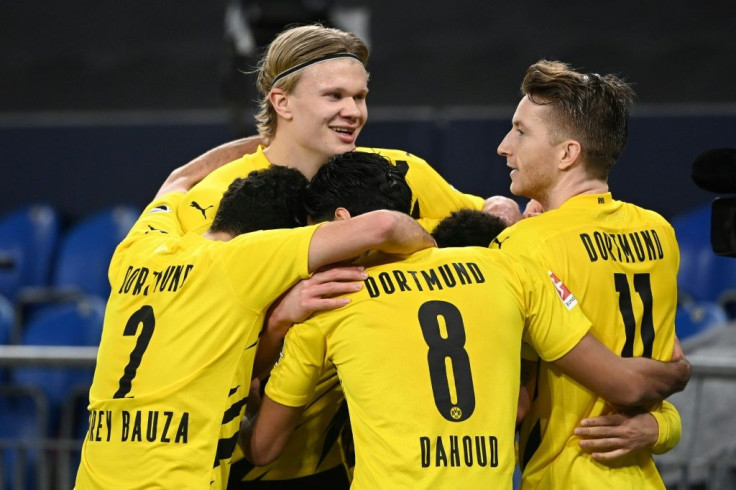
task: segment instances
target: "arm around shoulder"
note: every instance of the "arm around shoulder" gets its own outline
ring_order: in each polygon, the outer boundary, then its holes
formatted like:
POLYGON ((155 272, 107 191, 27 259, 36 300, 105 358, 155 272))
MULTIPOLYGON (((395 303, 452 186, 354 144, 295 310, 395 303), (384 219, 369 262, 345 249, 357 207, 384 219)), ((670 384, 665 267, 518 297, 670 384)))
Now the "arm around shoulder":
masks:
POLYGON ((309 251, 309 270, 313 271, 325 265, 354 258, 368 250, 378 250, 386 253, 405 254, 436 246, 434 239, 411 217, 403 213, 386 210, 378 210, 344 220, 325 223, 316 230, 311 241, 309 251))
POLYGON ((173 170, 157 193, 156 198, 168 193, 178 191, 186 192, 210 173, 220 167, 239 158, 243 155, 255 152, 262 141, 260 136, 251 136, 226 143, 216 147, 195 158, 186 164, 173 170))
POLYGON ((683 358, 668 363, 645 358, 622 358, 613 353, 590 334, 586 334, 577 345, 566 354, 554 362, 562 371, 617 406, 642 406, 659 401, 676 392, 684 390, 690 376, 690 364, 683 358))

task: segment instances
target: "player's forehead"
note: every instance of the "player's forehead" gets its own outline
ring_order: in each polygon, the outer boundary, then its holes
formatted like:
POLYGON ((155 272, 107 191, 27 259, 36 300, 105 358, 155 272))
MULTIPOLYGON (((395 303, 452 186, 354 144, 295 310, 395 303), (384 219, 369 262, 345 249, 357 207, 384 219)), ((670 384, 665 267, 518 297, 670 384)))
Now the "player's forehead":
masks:
POLYGON ((336 59, 326 60, 307 67, 303 70, 300 78, 296 85, 296 90, 302 89, 303 90, 313 89, 322 90, 331 88, 355 91, 367 90, 368 82, 368 74, 361 62, 352 58, 338 58, 336 59))
POLYGON ((552 109, 547 105, 536 104, 530 101, 527 96, 524 96, 519 103, 512 119, 512 124, 515 126, 520 126, 533 127, 546 126, 548 119, 549 111, 552 109))

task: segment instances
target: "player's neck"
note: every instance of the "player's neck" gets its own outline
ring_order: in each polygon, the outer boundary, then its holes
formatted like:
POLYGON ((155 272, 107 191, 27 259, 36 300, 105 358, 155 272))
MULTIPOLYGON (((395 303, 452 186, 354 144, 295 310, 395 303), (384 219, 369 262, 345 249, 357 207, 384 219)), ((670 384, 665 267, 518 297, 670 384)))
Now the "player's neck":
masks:
POLYGON ((222 241, 224 242, 229 241, 234 237, 229 233, 221 231, 212 231, 210 230, 203 234, 204 237, 210 240, 217 241, 222 241))
POLYGON ((322 155, 303 148, 299 145, 287 140, 283 137, 275 136, 269 147, 264 150, 264 153, 272 165, 279 165, 297 169, 308 179, 312 178, 327 159, 322 155))
POLYGON ((561 182, 556 189, 551 190, 546 197, 541 200, 538 199, 543 206, 543 209, 546 211, 558 208, 568 200, 578 195, 591 194, 599 194, 609 192, 608 186, 606 181, 594 179, 582 179, 565 182, 561 182))

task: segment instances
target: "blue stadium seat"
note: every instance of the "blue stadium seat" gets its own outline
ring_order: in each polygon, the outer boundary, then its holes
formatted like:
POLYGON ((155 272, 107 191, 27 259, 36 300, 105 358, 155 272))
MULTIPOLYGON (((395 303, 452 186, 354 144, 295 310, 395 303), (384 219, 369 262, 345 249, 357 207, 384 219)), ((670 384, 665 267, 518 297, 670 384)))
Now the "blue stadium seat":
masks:
POLYGON ((48 306, 65 302, 74 302, 87 295, 94 295, 105 299, 109 296, 110 288, 107 274, 111 257, 116 247, 125 237, 139 215, 139 209, 128 205, 118 205, 101 210, 72 225, 61 237, 49 286, 42 288, 25 288, 18 296, 16 301, 18 316, 11 343, 19 343, 23 328, 48 306))
POLYGON ((92 294, 105 298, 109 297, 110 289, 107 274, 110 260, 117 245, 121 242, 137 219, 140 213, 139 209, 125 205, 119 205, 98 212, 73 225, 63 236, 60 244, 52 279, 52 287, 57 288, 74 288, 86 294, 92 294))
POLYGON ((0 345, 4 345, 8 344, 10 338, 10 334, 15 322, 15 314, 12 303, 2 295, 0 295, 0 345))
MULTIPOLYGON (((15 324, 15 313, 12 303, 0 294, 0 345, 8 345, 11 337, 11 333, 15 324)), ((4 367, 0 367, 0 385, 5 383, 7 379, 7 369, 4 367)))
POLYGON ((58 213, 51 205, 36 204, 18 209, 0 217, 0 293, 15 302, 17 294, 22 288, 30 286, 44 286, 48 285, 54 252, 56 248, 60 232, 60 218, 58 213))
POLYGON ((718 303, 712 302, 691 302, 678 305, 675 319, 676 331, 678 338, 682 340, 700 333, 713 327, 725 324, 729 320, 726 312, 718 303))
MULTIPOLYGON (((32 346, 99 346, 104 318, 105 302, 98 297, 88 296, 76 302, 48 306, 34 316, 31 322, 25 327, 22 338, 22 344, 32 346)), ((94 370, 92 367, 84 368, 17 367, 11 373, 11 380, 14 385, 39 388, 45 395, 49 402, 52 429, 55 430, 62 407, 66 404, 70 395, 90 386, 94 370)))
POLYGON ((725 291, 736 289, 736 259, 717 256, 712 250, 710 240, 711 205, 707 204, 684 214, 674 217, 671 222, 675 230, 680 249, 681 259, 680 268, 678 276, 678 287, 681 296, 697 301, 717 302, 725 291))

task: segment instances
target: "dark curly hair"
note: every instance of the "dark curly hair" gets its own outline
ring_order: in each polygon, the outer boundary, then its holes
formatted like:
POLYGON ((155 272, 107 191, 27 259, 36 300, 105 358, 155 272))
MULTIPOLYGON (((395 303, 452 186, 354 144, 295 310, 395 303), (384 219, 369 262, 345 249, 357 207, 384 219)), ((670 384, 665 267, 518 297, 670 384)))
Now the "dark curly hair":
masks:
POLYGON ((235 179, 224 194, 210 229, 210 231, 227 232, 234 236, 252 231, 303 226, 306 224, 306 213, 303 202, 308 181, 298 170, 280 166, 272 166, 268 169, 252 171, 245 179, 235 179))
POLYGON ((499 217, 476 210, 464 209, 452 213, 449 217, 442 220, 433 231, 432 235, 440 248, 449 247, 478 246, 487 248, 493 239, 507 226, 499 217))
POLYGON ((354 216, 380 209, 396 210, 408 214, 411 207, 412 193, 403 175, 388 159, 377 153, 365 152, 349 152, 331 157, 319 170, 309 183, 305 201, 306 210, 311 219, 316 222, 333 220, 335 210, 339 207, 344 207, 354 216))

